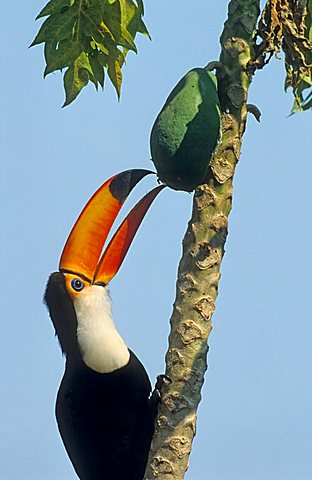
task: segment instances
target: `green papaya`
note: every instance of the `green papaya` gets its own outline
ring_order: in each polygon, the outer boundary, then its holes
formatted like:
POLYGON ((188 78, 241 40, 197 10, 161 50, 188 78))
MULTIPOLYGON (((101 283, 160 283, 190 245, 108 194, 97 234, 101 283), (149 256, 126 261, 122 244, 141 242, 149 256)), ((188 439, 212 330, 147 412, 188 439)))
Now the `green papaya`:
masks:
POLYGON ((205 182, 209 163, 219 141, 221 129, 221 115, 217 89, 217 81, 215 75, 203 68, 194 68, 187 73, 178 83, 167 99, 152 128, 150 139, 151 156, 160 180, 175 190, 192 191, 199 185, 205 182))

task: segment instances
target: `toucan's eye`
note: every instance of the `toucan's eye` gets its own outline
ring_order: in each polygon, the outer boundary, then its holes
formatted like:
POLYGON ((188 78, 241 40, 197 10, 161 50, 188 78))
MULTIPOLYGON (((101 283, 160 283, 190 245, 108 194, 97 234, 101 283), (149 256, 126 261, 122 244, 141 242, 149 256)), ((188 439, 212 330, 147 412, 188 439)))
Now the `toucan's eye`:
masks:
POLYGON ((84 282, 80 279, 79 278, 75 278, 71 281, 71 285, 74 290, 78 292, 79 292, 83 290, 85 286, 84 282))

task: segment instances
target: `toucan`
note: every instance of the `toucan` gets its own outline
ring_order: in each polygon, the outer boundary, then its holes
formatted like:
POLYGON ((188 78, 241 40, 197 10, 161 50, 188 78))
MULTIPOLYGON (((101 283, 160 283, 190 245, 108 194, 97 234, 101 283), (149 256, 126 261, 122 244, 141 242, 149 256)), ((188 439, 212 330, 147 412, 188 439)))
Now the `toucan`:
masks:
POLYGON ((80 214, 65 244, 59 263, 59 271, 51 274, 48 280, 44 297, 62 351, 66 358, 64 375, 58 391, 55 410, 59 431, 68 455, 80 480, 141 480, 144 476, 147 458, 154 429, 154 422, 157 411, 156 402, 157 395, 153 396, 149 378, 142 363, 128 347, 118 332, 113 322, 108 285, 117 272, 149 207, 164 185, 159 185, 144 196, 130 212, 115 233, 101 256, 102 250, 112 226, 124 202, 135 185, 151 171, 140 169, 132 169, 120 173, 107 180, 93 195, 80 214))

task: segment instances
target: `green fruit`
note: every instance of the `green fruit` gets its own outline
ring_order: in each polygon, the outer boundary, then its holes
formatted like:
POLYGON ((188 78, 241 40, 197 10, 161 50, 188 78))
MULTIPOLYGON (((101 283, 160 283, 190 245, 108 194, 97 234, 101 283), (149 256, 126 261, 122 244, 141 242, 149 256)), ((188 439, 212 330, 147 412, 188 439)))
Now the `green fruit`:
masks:
POLYGON ((163 108, 156 119, 151 132, 150 142, 152 159, 160 179, 173 189, 190 191, 205 182, 209 163, 219 141, 221 129, 221 119, 220 106, 217 91, 217 80, 213 74, 203 68, 196 68, 191 70, 180 80, 167 99, 163 108))

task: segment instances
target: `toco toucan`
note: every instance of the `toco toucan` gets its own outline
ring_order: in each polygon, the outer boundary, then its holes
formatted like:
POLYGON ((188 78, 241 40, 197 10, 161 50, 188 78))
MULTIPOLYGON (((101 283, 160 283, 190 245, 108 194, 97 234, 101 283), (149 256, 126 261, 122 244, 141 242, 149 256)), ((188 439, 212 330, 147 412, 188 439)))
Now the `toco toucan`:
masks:
POLYGON ((107 285, 118 271, 139 226, 151 203, 165 185, 160 185, 143 197, 124 220, 101 256, 103 247, 116 216, 131 190, 143 178, 152 171, 134 169, 117 174, 104 183, 91 198, 79 216, 67 240, 60 259, 59 271, 51 274, 46 287, 44 298, 62 350, 66 358, 65 372, 57 395, 56 416, 59 430, 66 450, 80 480, 139 480, 143 478, 153 431, 156 412, 155 405, 151 399, 151 385, 144 367, 132 351, 128 348, 116 329, 112 318, 110 298, 107 285))

